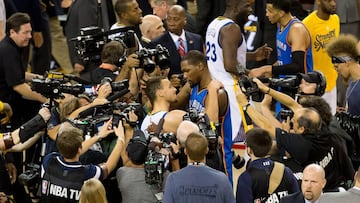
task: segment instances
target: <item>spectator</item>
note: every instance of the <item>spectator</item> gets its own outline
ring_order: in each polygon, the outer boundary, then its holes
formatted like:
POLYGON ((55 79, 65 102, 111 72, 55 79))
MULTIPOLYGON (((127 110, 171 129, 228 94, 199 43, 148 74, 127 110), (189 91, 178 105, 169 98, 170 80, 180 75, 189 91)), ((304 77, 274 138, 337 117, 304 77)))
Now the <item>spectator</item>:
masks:
POLYGON ((82 187, 81 187, 79 203, 106 203, 108 202, 106 198, 106 193, 105 189, 103 185, 99 180, 95 178, 91 178, 91 179, 85 181, 82 187))
POLYGON ((210 1, 202 0, 197 0, 196 3, 197 10, 196 21, 196 33, 200 34, 203 38, 205 38, 206 30, 211 21, 217 17, 223 14, 225 10, 226 4, 224 0, 214 0, 210 1))
POLYGON ((298 184, 291 170, 280 163, 272 161, 271 159, 267 157, 272 145, 272 139, 267 131, 259 128, 253 128, 246 133, 246 151, 249 156, 251 161, 247 166, 246 171, 239 176, 237 185, 236 198, 237 203, 269 202, 275 201, 280 199, 287 195, 300 191, 298 184))
POLYGON ((206 139, 203 135, 196 133, 191 133, 188 137, 185 144, 185 152, 188 157, 188 166, 176 172, 171 172, 166 181, 164 196, 164 203, 181 202, 202 202, 217 203, 224 202, 228 203, 235 202, 232 187, 227 177, 222 173, 205 165, 205 157, 208 150, 208 144, 206 139), (190 177, 196 177, 195 179, 190 177))
POLYGON ((328 203, 339 203, 337 202, 348 203, 359 202, 360 200, 360 191, 359 193, 360 187, 360 166, 354 176, 354 186, 347 191, 346 192, 328 193, 323 193, 319 199, 319 203, 323 203, 321 202, 328 203))
POLYGON ((285 197, 280 200, 281 203, 294 203, 313 202, 317 202, 319 198, 322 193, 322 191, 326 184, 325 173, 324 169, 319 165, 314 164, 310 164, 305 168, 303 172, 303 176, 301 186, 301 191, 298 192, 285 197))

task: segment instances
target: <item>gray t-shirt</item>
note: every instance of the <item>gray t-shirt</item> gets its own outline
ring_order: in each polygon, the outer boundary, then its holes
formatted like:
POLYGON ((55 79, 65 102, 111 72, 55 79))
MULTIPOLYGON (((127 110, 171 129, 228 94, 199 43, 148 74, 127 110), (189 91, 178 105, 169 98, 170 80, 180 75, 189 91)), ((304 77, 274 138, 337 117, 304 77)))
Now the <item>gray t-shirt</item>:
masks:
POLYGON ((117 170, 116 175, 118 186, 122 196, 122 203, 156 203, 157 201, 154 195, 159 192, 154 187, 145 183, 145 175, 144 168, 122 167, 117 170))
POLYGON ((170 173, 170 174, 167 178, 164 193, 164 203, 184 203, 188 202, 211 203, 234 203, 235 201, 232 187, 227 176, 223 173, 207 166, 198 166, 188 165, 188 166, 178 171, 170 173))

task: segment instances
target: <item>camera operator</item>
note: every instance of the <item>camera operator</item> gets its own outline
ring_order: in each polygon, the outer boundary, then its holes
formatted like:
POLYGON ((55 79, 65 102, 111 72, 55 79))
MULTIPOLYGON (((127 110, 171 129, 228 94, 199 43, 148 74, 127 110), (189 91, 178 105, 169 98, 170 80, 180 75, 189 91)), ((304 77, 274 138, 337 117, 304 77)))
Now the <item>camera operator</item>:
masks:
POLYGON ((291 170, 280 163, 272 161, 267 155, 272 145, 272 139, 267 131, 259 128, 252 128, 246 134, 246 153, 250 156, 251 160, 247 167, 245 172, 240 175, 238 179, 237 186, 236 197, 237 203, 262 202, 273 202, 282 198, 283 196, 300 191, 299 186, 291 170))
POLYGON ((156 203, 157 201, 155 194, 159 192, 159 188, 155 188, 154 186, 146 184, 145 180, 145 176, 144 165, 148 152, 148 143, 145 136, 143 132, 139 130, 135 130, 133 134, 134 135, 126 136, 132 138, 130 139, 126 138, 126 151, 122 155, 122 159, 129 161, 124 162, 124 166, 118 169, 116 175, 118 186, 122 196, 122 203, 142 202, 144 201, 148 202, 152 202, 156 203))
MULTIPOLYGON (((261 128, 269 132, 272 138, 276 140, 276 148, 280 150, 280 158, 286 165, 289 158, 295 166, 288 166, 295 172, 300 172, 302 168, 311 163, 319 163, 326 171, 327 182, 326 189, 331 190, 336 189, 344 182, 351 180, 354 172, 352 165, 345 151, 334 137, 329 131, 324 131, 322 127, 322 121, 318 112, 312 108, 300 108, 294 111, 294 114, 291 120, 293 124, 293 133, 286 132, 286 131, 273 125, 271 121, 276 119, 273 116, 269 119, 255 110, 250 104, 246 96, 238 86, 239 90, 237 96, 239 103, 247 113, 255 124, 261 128)), ((273 92, 271 88, 269 92, 273 92)))
POLYGON ((52 153, 47 155, 44 159, 42 165, 41 177, 42 181, 41 187, 42 197, 42 202, 76 202, 79 200, 80 190, 85 180, 93 178, 104 180, 115 167, 120 158, 120 154, 124 147, 124 131, 121 120, 117 127, 112 128, 112 121, 110 118, 101 128, 99 132, 99 137, 101 138, 105 137, 112 132, 115 132, 118 139, 114 149, 105 163, 98 165, 88 164, 90 165, 84 165, 78 161, 83 149, 83 136, 80 130, 72 127, 62 129, 59 134, 56 145, 60 153, 52 153))
POLYGON ((188 158, 188 166, 175 172, 172 172, 167 178, 164 193, 164 202, 168 203, 175 202, 218 202, 216 203, 225 202, 230 203, 235 201, 231 185, 227 177, 221 172, 206 166, 205 161, 205 156, 209 149, 207 140, 203 135, 196 133, 191 133, 188 137, 185 143, 185 152, 188 158))

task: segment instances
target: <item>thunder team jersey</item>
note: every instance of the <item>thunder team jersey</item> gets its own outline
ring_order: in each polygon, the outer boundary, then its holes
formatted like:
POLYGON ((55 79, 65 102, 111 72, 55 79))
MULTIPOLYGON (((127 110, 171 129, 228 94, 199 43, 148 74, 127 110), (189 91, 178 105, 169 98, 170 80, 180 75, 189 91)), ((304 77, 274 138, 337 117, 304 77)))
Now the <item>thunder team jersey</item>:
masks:
MULTIPOLYGON (((276 44, 278 57, 277 57, 279 65, 286 65, 292 63, 292 49, 288 42, 287 38, 292 24, 297 23, 301 23, 301 21, 296 18, 294 18, 289 21, 288 25, 281 31, 280 32, 280 27, 278 27, 276 35, 276 40, 277 38, 276 44)), ((304 67, 304 71, 305 73, 314 71, 313 70, 313 66, 312 51, 311 47, 309 47, 305 55, 306 63, 306 67, 304 67)))
MULTIPOLYGON (((232 144, 232 139, 231 122, 229 108, 228 109, 224 117, 219 119, 221 123, 221 135, 223 140, 222 144, 222 153, 223 157, 222 158, 225 171, 231 183, 232 183, 232 150, 231 152, 232 144)), ((189 108, 193 108, 197 110, 197 112, 204 112, 205 110, 205 99, 208 93, 208 89, 204 89, 199 92, 198 87, 199 89, 199 85, 196 85, 196 86, 192 88, 189 101, 189 108)))
POLYGON ((189 108, 195 109, 197 112, 201 113, 205 111, 205 99, 208 93, 208 90, 206 89, 204 89, 199 92, 198 87, 199 89, 199 85, 197 85, 193 88, 192 88, 189 100, 189 108))

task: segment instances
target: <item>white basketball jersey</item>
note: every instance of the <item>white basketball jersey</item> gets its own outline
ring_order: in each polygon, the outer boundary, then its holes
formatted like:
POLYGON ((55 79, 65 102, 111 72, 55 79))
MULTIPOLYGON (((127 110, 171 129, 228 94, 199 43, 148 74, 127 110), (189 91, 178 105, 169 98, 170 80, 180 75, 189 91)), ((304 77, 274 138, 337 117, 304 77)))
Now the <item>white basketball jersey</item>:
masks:
MULTIPOLYGON (((224 66, 223 50, 220 44, 220 35, 221 29, 225 26, 235 22, 230 19, 222 17, 218 17, 212 21, 209 25, 207 29, 206 36, 206 54, 208 67, 212 77, 213 78, 220 81, 225 85, 234 85, 233 78, 229 72, 227 72, 224 66)), ((246 44, 243 35, 243 41, 237 50, 237 59, 240 64, 246 67, 246 44)))

